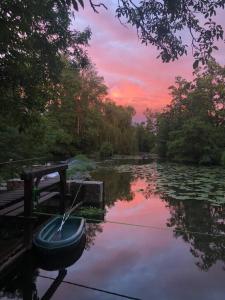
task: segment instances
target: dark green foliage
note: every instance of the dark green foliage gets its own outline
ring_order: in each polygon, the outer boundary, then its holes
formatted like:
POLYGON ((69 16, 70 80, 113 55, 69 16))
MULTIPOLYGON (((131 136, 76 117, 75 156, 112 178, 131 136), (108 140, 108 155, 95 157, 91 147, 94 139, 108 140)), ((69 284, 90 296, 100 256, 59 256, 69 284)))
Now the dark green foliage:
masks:
MULTIPOLYGON (((224 31, 221 25, 216 23, 214 19, 218 11, 224 9, 225 5, 225 0, 169 0, 147 0, 143 1, 123 0, 119 0, 116 9, 116 16, 121 22, 125 22, 136 28, 138 36, 143 44, 150 44, 155 46, 160 52, 158 56, 165 62, 173 61, 182 56, 187 54, 188 46, 186 42, 186 33, 189 34, 191 42, 191 48, 194 58, 193 69, 198 68, 199 64, 205 64, 211 57, 212 52, 217 49, 216 42, 224 39, 224 31)), ((107 9, 107 4, 97 2, 88 0, 92 8, 97 14, 100 7, 107 9)), ((73 4, 75 10, 78 10, 78 2, 83 7, 83 1, 67 1, 73 4)))
MULTIPOLYGON (((1 126, 0 130, 2 137, 0 144, 2 151, 0 156, 2 162, 11 158, 15 159, 32 157, 37 156, 43 156, 47 159, 63 159, 71 157, 79 153, 87 153, 100 152, 101 157, 106 157, 110 156, 114 153, 119 154, 132 154, 138 150, 136 128, 132 123, 132 118, 135 113, 133 107, 122 107, 109 100, 105 100, 107 93, 107 87, 105 86, 103 78, 99 76, 94 68, 91 64, 84 69, 78 69, 69 58, 65 56, 61 58, 62 68, 58 84, 54 86, 54 98, 49 98, 46 102, 45 108, 41 113, 36 111, 29 123, 22 131, 20 128, 24 122, 19 121, 15 125, 14 112, 12 106, 10 112, 12 116, 11 118, 1 114, 1 126)), ((144 137, 148 139, 147 128, 144 137)))
POLYGON ((0 54, 1 58, 0 65, 1 77, 0 83, 2 108, 4 112, 10 114, 9 108, 13 105, 17 113, 17 117, 18 123, 23 118, 23 125, 19 130, 23 130, 35 116, 35 112, 43 112, 46 103, 54 91, 54 86, 59 80, 60 73, 62 68, 61 55, 63 53, 69 55, 72 62, 78 66, 84 65, 87 61, 87 57, 81 46, 86 45, 90 36, 89 29, 82 33, 68 29, 70 25, 71 9, 69 3, 62 1, 39 1, 35 0, 27 1, 16 1, 2 0, 0 6, 1 37, 0 42, 0 54))
POLYGON ((184 29, 188 32, 192 41, 191 45, 195 61, 192 67, 197 68, 200 62, 204 64, 211 57, 212 50, 216 50, 215 41, 219 40, 223 40, 223 27, 215 22, 212 17, 215 16, 218 9, 224 9, 225 1, 215 0, 213 1, 209 0, 205 1, 193 0, 170 0, 158 1, 154 0, 144 1, 120 0, 116 12, 118 18, 124 19, 131 25, 136 27, 140 40, 145 44, 152 44, 160 51, 159 56, 165 62, 172 61, 187 53, 188 46, 182 36, 184 29))
POLYGON ((132 123, 132 117, 134 116, 135 112, 133 108, 129 106, 125 107, 125 106, 116 105, 113 101, 108 100, 104 102, 103 109, 103 127, 101 133, 102 142, 101 143, 106 141, 112 145, 114 154, 130 154, 135 152, 137 148, 135 133, 135 129, 132 123))
POLYGON ((78 210, 73 214, 76 216, 83 217, 87 219, 92 219, 101 220, 105 213, 105 209, 104 211, 103 209, 90 206, 88 207, 83 207, 78 210))
POLYGON ((155 142, 155 138, 154 134, 150 131, 148 129, 145 123, 141 123, 136 125, 136 134, 138 149, 139 152, 151 152, 154 146, 155 142))
MULTIPOLYGON (((41 1, 33 0, 29 1, 3 0, 0 4, 0 26, 1 30, 0 35, 0 87, 1 101, 0 124, 0 132, 3 139, 1 150, 1 160, 12 158, 22 158, 32 156, 44 151, 48 137, 44 115, 49 104, 49 100, 54 101, 58 96, 58 88, 60 81, 62 68, 64 64, 61 58, 62 54, 68 56, 71 63, 74 67, 78 68, 86 66, 88 62, 87 56, 83 46, 87 45, 90 34, 90 29, 83 32, 73 31, 70 30, 71 15, 72 10, 71 1, 41 1), (2 150, 8 148, 6 152, 2 150)), ((58 145, 67 143, 66 139, 62 137, 62 133, 59 131, 52 134, 49 140, 52 140, 54 135, 58 145)))
POLYGON ((108 158, 112 156, 113 154, 113 147, 109 142, 105 142, 101 145, 100 149, 99 154, 100 152, 100 157, 103 158, 108 158))
POLYGON ((96 167, 95 163, 89 159, 84 155, 76 155, 71 161, 70 159, 69 167, 67 171, 67 177, 70 178, 71 178, 77 174, 77 172, 82 172, 82 173, 94 170, 96 167))
POLYGON ((176 80, 176 86, 170 87, 171 93, 173 98, 171 104, 162 113, 158 115, 157 124, 157 149, 159 156, 178 161, 185 161, 205 164, 220 163, 222 154, 225 146, 225 91, 224 87, 225 81, 225 69, 217 64, 215 61, 211 61, 203 70, 198 70, 195 74, 195 78, 191 83, 179 77, 176 80))
POLYGON ((99 152, 102 145, 101 152, 113 152, 103 148, 107 143, 111 145, 114 153, 123 154, 130 154, 138 150, 136 135, 136 129, 131 122, 135 112, 132 107, 122 107, 106 99, 107 93, 107 88, 102 77, 98 75, 95 69, 91 64, 87 56, 85 48, 91 35, 89 28, 82 32, 72 31, 70 26, 73 9, 77 10, 85 5, 82 0, 71 0, 47 1, 27 0, 23 1, 11 0, 3 0, 0 4, 0 24, 1 30, 0 35, 0 92, 1 96, 0 129, 1 140, 0 145, 0 161, 38 156, 54 159, 63 159, 82 152, 86 153, 99 152))
POLYGON ((221 165, 225 167, 225 151, 223 151, 221 157, 221 165))
POLYGON ((103 156, 107 155, 112 155, 112 152, 121 153, 132 153, 136 148, 135 129, 132 124, 132 117, 134 113, 133 108, 118 106, 110 100, 104 101, 107 94, 107 87, 105 86, 103 78, 99 76, 92 65, 85 69, 79 72, 66 60, 61 79, 61 84, 58 90, 59 99, 52 101, 46 113, 46 123, 48 128, 47 132, 48 138, 46 142, 49 144, 48 150, 55 155, 60 155, 69 157, 74 155, 78 152, 91 153, 100 151, 103 156), (109 150, 107 144, 111 144, 109 150))
POLYGON ((191 162, 197 162, 207 164, 215 163, 218 162, 218 153, 217 138, 216 129, 210 124, 205 123, 205 122, 198 118, 187 119, 184 123, 180 130, 172 131, 170 138, 167 144, 168 148, 167 155, 170 158, 178 161, 183 160, 191 162))

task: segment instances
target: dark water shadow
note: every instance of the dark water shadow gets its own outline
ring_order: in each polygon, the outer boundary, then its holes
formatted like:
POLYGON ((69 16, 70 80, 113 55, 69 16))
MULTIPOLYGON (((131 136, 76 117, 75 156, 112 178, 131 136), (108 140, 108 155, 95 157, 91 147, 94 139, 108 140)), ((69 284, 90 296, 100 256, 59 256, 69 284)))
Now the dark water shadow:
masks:
POLYGON ((35 256, 35 260, 34 261, 36 268, 40 268, 44 270, 51 271, 65 269, 74 264, 79 260, 82 255, 85 248, 86 242, 86 235, 84 234, 81 239, 75 250, 73 249, 67 252, 67 255, 63 255, 57 254, 59 255, 53 257, 49 256, 41 256, 39 255, 35 256))
POLYGON ((39 299, 46 300, 51 298, 61 284, 67 273, 66 269, 70 266, 74 264, 79 260, 82 255, 85 248, 86 242, 86 235, 83 235, 81 240, 75 251, 74 250, 66 256, 50 258, 45 259, 45 257, 39 257, 35 255, 34 251, 31 251, 25 254, 21 260, 17 262, 7 275, 1 278, 0 282, 0 298, 13 299, 35 300, 39 299), (40 268, 44 270, 51 271, 58 271, 58 275, 41 298, 38 295, 37 283, 37 279, 39 275, 39 270, 40 268))

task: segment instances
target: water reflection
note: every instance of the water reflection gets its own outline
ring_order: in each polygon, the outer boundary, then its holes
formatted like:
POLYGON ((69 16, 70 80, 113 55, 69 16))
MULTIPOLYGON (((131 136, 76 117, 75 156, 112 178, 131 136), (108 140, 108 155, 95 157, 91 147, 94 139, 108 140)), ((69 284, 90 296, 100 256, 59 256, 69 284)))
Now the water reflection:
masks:
POLYGON ((74 264, 79 260, 82 255, 85 248, 86 241, 86 237, 87 236, 83 235, 80 242, 75 251, 70 252, 67 256, 51 258, 45 259, 45 256, 38 256, 32 251, 26 253, 22 259, 11 271, 8 276, 4 277, 0 283, 0 298, 14 299, 35 300, 47 300, 51 298, 58 288, 63 281, 67 273, 66 269, 70 266, 74 264), (37 286, 37 279, 40 275, 40 268, 44 270, 51 271, 58 271, 58 274, 51 284, 47 289, 42 297, 39 297, 39 294, 37 286))
POLYGON ((222 261, 225 267, 225 211, 224 207, 213 206, 209 203, 205 202, 187 201, 176 201, 164 198, 171 213, 171 217, 168 220, 167 226, 174 228, 175 237, 182 237, 184 241, 189 243, 190 247, 190 251, 197 261, 196 264, 201 270, 207 271, 218 261, 222 261))
MULTIPOLYGON (((140 164, 133 164, 128 163, 115 166, 114 172, 119 172, 112 177, 114 178, 126 178, 127 182, 125 191, 134 198, 134 193, 131 188, 140 180, 145 181, 144 189, 140 188, 136 190, 149 200, 156 195, 160 195, 160 198, 164 201, 170 213, 167 221, 164 226, 171 227, 176 238, 181 237, 185 242, 189 244, 190 251, 195 259, 195 264, 202 270, 207 271, 218 261, 222 261, 225 269, 225 206, 223 203, 225 200, 225 179, 224 170, 221 168, 198 167, 163 163, 140 164)), ((117 195, 116 188, 122 188, 123 181, 118 185, 114 184, 114 194, 117 195)))
POLYGON ((37 277, 39 272, 34 266, 32 254, 28 252, 20 262, 13 266, 12 271, 0 281, 0 298, 13 299, 39 299, 37 294, 36 283, 37 277))
POLYGON ((225 183, 225 178, 223 168, 215 168, 187 166, 179 166, 168 164, 157 166, 156 192, 160 194, 161 198, 165 201, 170 212, 170 216, 166 225, 173 228, 175 237, 181 237, 185 242, 189 243, 191 253, 196 260, 195 264, 203 271, 208 271, 218 261, 222 261, 225 267, 225 207, 224 203, 225 183))
MULTIPOLYGON (((217 188, 208 177, 215 178, 223 173, 219 170, 204 175, 202 180, 199 174, 204 174, 207 169, 188 171, 182 179, 182 172, 185 173, 185 166, 180 172, 178 167, 154 163, 138 165, 129 164, 118 165, 109 169, 102 169, 95 172, 94 178, 105 181, 107 210, 105 220, 145 225, 154 225, 155 229, 144 228, 100 222, 87 224, 86 248, 79 259, 67 269, 67 274, 45 271, 36 267, 25 268, 27 272, 23 273, 24 265, 28 266, 28 259, 23 263, 18 270, 5 281, 0 293, 0 297, 22 298, 26 293, 35 299, 42 297, 51 297, 53 290, 57 285, 57 289, 54 293, 54 299, 68 299, 91 300, 122 299, 114 296, 108 296, 104 293, 96 292, 82 288, 58 283, 66 276, 67 281, 143 299, 166 299, 175 300, 204 299, 211 300, 223 299, 225 291, 223 266, 225 261, 225 239, 214 235, 225 234, 225 210, 223 205, 216 206, 208 201, 198 201, 190 197, 185 200, 173 198, 173 193, 179 196, 183 196, 182 189, 186 181, 191 185, 193 181, 193 191, 200 193, 202 186, 194 183, 198 177, 193 178, 193 174, 198 174, 199 180, 205 182, 210 180, 210 192, 217 188), (55 285, 49 280, 47 276, 57 278, 55 285), (26 290, 22 283, 26 280, 29 284, 26 290), (163 228, 167 230, 161 230, 156 228, 163 228), (170 190, 170 195, 166 192, 170 190)), ((219 190, 223 189, 222 178, 219 184, 219 190)), ((58 265, 57 268, 64 268, 58 265)))
POLYGON ((51 271, 65 269, 72 265, 77 261, 78 261, 81 256, 82 255, 85 248, 86 242, 86 234, 84 234, 81 239, 79 243, 76 247, 76 248, 75 252, 74 249, 68 251, 66 255, 60 255, 60 254, 55 257, 46 256, 42 255, 41 256, 37 255, 35 255, 35 264, 37 268, 41 268, 45 270, 51 271))
POLYGON ((115 169, 111 168, 102 168, 95 172, 93 172, 92 176, 97 180, 101 180, 104 182, 105 186, 105 204, 109 207, 113 206, 114 205, 116 201, 122 200, 127 201, 132 201, 134 197, 134 194, 131 189, 132 182, 133 182, 135 178, 135 174, 130 172, 126 172, 126 174, 122 173, 118 173, 115 169))
POLYGON ((96 236, 103 231, 103 228, 101 224, 97 223, 87 223, 86 226, 86 244, 85 249, 89 250, 94 244, 96 236))

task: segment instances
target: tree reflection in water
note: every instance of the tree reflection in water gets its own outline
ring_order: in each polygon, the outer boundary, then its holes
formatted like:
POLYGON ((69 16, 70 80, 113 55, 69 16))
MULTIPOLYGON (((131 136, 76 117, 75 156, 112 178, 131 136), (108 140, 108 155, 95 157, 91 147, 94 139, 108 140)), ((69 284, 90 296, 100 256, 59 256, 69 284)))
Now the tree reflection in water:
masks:
POLYGON ((132 201, 134 197, 134 193, 131 190, 131 186, 134 179, 134 174, 130 173, 126 173, 126 174, 117 172, 113 169, 105 168, 103 168, 98 170, 98 171, 93 173, 93 177, 97 180, 100 180, 104 182, 105 196, 105 203, 108 207, 112 207, 116 201, 121 200, 128 201, 132 201))
POLYGON ((168 197, 163 200, 165 200, 170 211, 171 216, 168 220, 167 226, 174 228, 175 237, 182 237, 184 241, 190 243, 190 251, 197 260, 196 264, 201 270, 206 271, 218 261, 222 261, 225 268, 225 210, 224 207, 214 206, 209 203, 202 201, 180 201, 168 199, 168 197), (224 235, 224 236, 217 236, 219 235, 224 235))
POLYGON ((86 226, 86 242, 85 249, 88 250, 94 245, 95 239, 97 235, 103 231, 103 229, 101 223, 87 223, 86 226))
MULTIPOLYGON (((158 175, 155 181, 155 193, 159 194, 161 199, 166 202, 166 205, 170 212, 170 216, 167 223, 167 227, 172 227, 176 238, 181 237, 186 242, 190 244, 190 253, 197 259, 196 264, 201 270, 206 271, 219 261, 222 261, 225 269, 225 204, 217 205, 209 202, 209 201, 200 200, 192 194, 197 190, 199 195, 204 199, 206 184, 202 177, 209 177, 216 172, 220 173, 222 171, 216 169, 211 171, 205 168, 191 167, 192 173, 185 172, 185 166, 176 168, 174 164, 172 169, 161 166, 157 169, 158 175), (175 199, 171 196, 168 195, 168 190, 171 195, 178 195, 185 200, 175 199), (193 185, 193 175, 198 179, 199 183, 193 185), (193 190, 190 189, 191 185, 187 186, 190 181, 193 186, 193 190), (208 171, 207 175, 204 171, 208 171), (189 187, 188 193, 186 192, 189 187), (201 185, 201 179, 203 182, 201 185)), ((217 192, 217 181, 205 181, 210 183, 211 190, 217 192)))

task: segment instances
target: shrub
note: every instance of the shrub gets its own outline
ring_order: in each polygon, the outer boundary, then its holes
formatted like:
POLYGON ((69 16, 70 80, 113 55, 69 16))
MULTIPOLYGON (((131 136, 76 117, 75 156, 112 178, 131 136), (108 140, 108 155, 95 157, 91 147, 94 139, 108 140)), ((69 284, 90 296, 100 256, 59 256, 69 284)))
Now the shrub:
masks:
POLYGON ((100 150, 100 157, 103 158, 107 158, 112 156, 113 154, 113 147, 109 142, 105 142, 101 145, 100 150))

